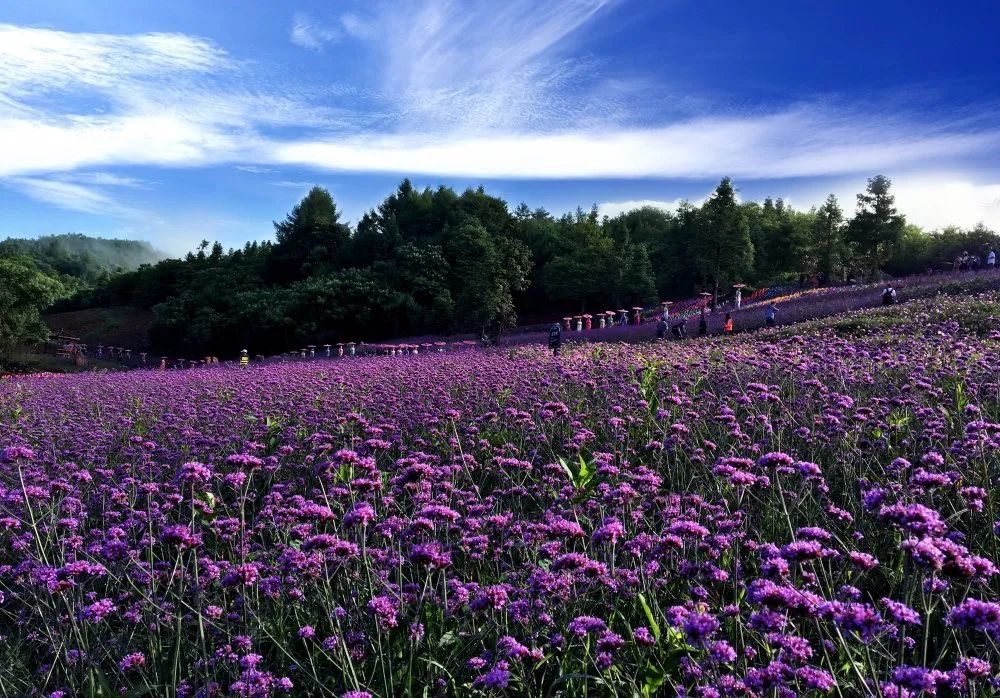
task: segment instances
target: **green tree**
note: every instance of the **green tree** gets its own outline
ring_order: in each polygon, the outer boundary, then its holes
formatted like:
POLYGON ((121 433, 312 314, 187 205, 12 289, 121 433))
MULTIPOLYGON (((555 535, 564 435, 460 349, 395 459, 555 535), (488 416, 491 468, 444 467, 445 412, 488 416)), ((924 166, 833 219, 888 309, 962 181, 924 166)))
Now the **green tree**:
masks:
POLYGON ((421 329, 446 330, 453 321, 454 301, 448 283, 451 268, 443 250, 439 245, 405 243, 398 248, 392 260, 377 262, 372 268, 383 277, 391 287, 407 294, 415 303, 414 324, 421 329))
POLYGON ((885 264, 892 255, 902 236, 906 225, 904 216, 900 215, 895 207, 894 197, 890 192, 891 180, 883 175, 878 175, 868 180, 866 191, 857 195, 857 211, 847 227, 847 239, 854 245, 857 256, 865 271, 873 275, 885 264))
POLYGON ((726 176, 709 199, 701 208, 692 244, 692 255, 696 266, 705 281, 712 284, 714 301, 717 305, 720 287, 741 279, 752 267, 754 258, 754 249, 745 212, 736 200, 736 192, 730 179, 726 176))
POLYGON ((642 244, 646 249, 656 290, 666 296, 681 289, 690 290, 690 274, 684 271, 688 265, 683 252, 685 245, 677 244, 680 230, 678 218, 670 213, 659 208, 646 206, 634 210, 625 212, 613 218, 605 220, 603 226, 608 235, 614 240, 616 245, 623 245, 627 239, 636 244, 642 244))
POLYGON ((818 271, 825 276, 828 282, 833 280, 846 261, 846 250, 844 242, 844 235, 843 214, 836 196, 831 193, 822 205, 817 209, 813 224, 812 235, 812 241, 817 262, 818 271))
POLYGON ((332 197, 326 189, 314 186, 307 195, 297 204, 283 221, 274 223, 277 242, 273 249, 273 268, 277 281, 282 282, 304 278, 312 274, 337 267, 341 262, 341 255, 350 237, 350 228, 339 221, 340 214, 332 197))
POLYGON ((28 259, 17 257, 0 257, 0 325, 0 367, 8 365, 16 348, 28 343, 43 340, 47 335, 47 330, 41 319, 41 312, 59 296, 63 289, 57 280, 44 274, 28 259))
POLYGON ((516 323, 515 295, 528 287, 532 265, 530 252, 520 241, 505 237, 493 237, 479 221, 470 220, 458 228, 449 238, 446 251, 451 260, 459 291, 455 300, 457 326, 461 328, 476 328, 485 334, 496 336, 516 323))
POLYGON ((642 244, 633 244, 631 240, 627 239, 619 248, 615 290, 616 292, 615 305, 623 304, 630 305, 647 303, 656 299, 657 293, 650 259, 646 246, 642 244))
POLYGON ((562 216, 558 221, 558 232, 562 252, 553 258, 543 271, 543 284, 550 299, 579 305, 581 312, 586 311, 588 303, 612 301, 615 290, 614 285, 608 283, 610 269, 616 260, 613 242, 598 223, 596 208, 588 214, 579 208, 575 214, 562 216))

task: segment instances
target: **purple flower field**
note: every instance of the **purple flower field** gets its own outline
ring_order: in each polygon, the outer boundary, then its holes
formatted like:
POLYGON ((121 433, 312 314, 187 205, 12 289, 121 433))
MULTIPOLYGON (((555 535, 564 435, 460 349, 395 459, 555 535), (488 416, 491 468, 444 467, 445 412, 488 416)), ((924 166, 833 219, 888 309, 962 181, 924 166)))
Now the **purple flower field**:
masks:
POLYGON ((578 344, 555 359, 538 347, 167 372, 135 372, 7 380, 0 385, 0 695, 19 696, 451 696, 842 696, 995 695, 1000 687, 1000 503, 991 495, 1000 464, 1000 293, 916 301, 894 308, 856 311, 829 324, 689 342, 578 344))

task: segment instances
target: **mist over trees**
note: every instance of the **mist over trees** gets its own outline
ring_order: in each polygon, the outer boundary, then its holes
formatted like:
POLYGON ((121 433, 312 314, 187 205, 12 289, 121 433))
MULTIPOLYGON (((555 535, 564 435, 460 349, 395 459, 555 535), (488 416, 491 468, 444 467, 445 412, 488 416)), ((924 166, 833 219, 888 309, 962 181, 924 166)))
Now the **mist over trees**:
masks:
POLYGON ((143 241, 98 238, 77 234, 46 235, 34 239, 11 238, 0 241, 0 257, 19 257, 30 258, 40 271, 50 276, 58 278, 66 288, 74 290, 104 282, 114 274, 133 270, 144 264, 154 263, 166 258, 165 254, 155 249, 150 243, 143 241))
POLYGON ((792 209, 782 199, 740 202, 735 184, 726 177, 704 204, 682 203, 675 212, 646 207, 603 218, 595 207, 558 216, 523 203, 513 208, 481 187, 459 193, 448 187, 417 189, 407 179, 353 228, 344 223, 331 194, 316 186, 275 226, 275 242, 252 242, 231 251, 206 241, 183 259, 169 259, 109 278, 58 303, 60 309, 129 304, 154 312, 151 342, 157 350, 194 356, 206 354, 231 355, 244 345, 254 353, 278 352, 312 343, 384 339, 442 332, 484 332, 493 336, 518 322, 544 322, 558 316, 687 297, 704 290, 728 295, 734 281, 759 286, 816 277, 832 283, 885 271, 898 274, 945 266, 963 250, 981 253, 1000 239, 982 226, 966 231, 951 228, 931 235, 909 224, 895 206, 888 178, 874 176, 850 212, 832 194, 820 207, 805 212, 792 209))

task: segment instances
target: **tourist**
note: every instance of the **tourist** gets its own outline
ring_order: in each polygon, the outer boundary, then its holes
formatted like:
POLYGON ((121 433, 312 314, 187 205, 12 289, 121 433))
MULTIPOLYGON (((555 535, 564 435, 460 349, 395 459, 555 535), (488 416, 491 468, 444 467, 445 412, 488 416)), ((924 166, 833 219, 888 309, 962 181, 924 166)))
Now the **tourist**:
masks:
POLYGON ((665 317, 661 317, 658 322, 656 328, 656 337, 658 340, 662 340, 666 338, 668 328, 668 324, 665 317))
POLYGON ((883 305, 892 305, 896 303, 896 297, 897 299, 896 291, 890 283, 884 288, 882 295, 882 301, 883 305))
POLYGON ((562 329, 560 324, 557 322, 552 324, 549 330, 548 341, 548 348, 553 352, 553 356, 558 356, 560 352, 561 342, 561 333, 562 329))
POLYGON ((987 269, 991 270, 996 267, 997 255, 995 250, 991 248, 988 253, 986 259, 986 265, 987 269))
POLYGON ((240 356, 240 366, 245 367, 249 365, 249 357, 247 349, 242 349, 240 356))
POLYGON ((699 324, 699 328, 698 332, 699 336, 707 336, 707 320, 705 310, 703 307, 700 312, 699 324))
POLYGON ((773 301, 768 304, 765 310, 765 324, 769 327, 775 325, 776 315, 778 309, 773 301))
POLYGON ((726 312, 725 316, 724 327, 724 333, 728 334, 733 333, 734 329, 734 324, 732 316, 730 312, 726 312))

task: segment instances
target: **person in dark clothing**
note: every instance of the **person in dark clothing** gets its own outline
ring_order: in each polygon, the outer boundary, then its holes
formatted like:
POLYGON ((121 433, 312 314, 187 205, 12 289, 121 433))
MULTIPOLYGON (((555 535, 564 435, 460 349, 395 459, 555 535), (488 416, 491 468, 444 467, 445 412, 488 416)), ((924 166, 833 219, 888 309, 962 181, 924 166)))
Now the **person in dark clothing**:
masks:
POLYGON ((882 301, 883 305, 892 305, 896 303, 896 299, 897 295, 895 289, 891 285, 887 285, 884 290, 882 294, 882 301))
POLYGON ((558 323, 554 323, 550 328, 548 338, 548 348, 553 352, 553 356, 559 356, 561 345, 561 325, 558 323))
POLYGON ((704 308, 702 307, 699 320, 699 327, 698 332, 699 336, 707 336, 707 320, 704 308))
POLYGON ((656 329, 656 337, 658 340, 662 340, 666 338, 668 327, 667 321, 662 317, 661 317, 657 324, 656 329))
POLYGON ((682 320, 672 325, 672 333, 676 339, 686 339, 687 335, 685 322, 682 320))
POLYGON ((765 324, 769 327, 774 325, 776 321, 777 308, 774 302, 772 302, 765 308, 765 324))

